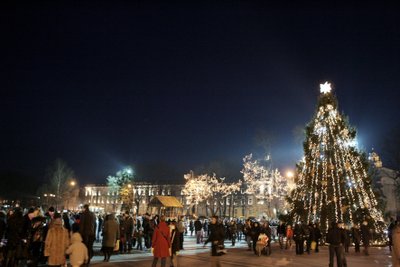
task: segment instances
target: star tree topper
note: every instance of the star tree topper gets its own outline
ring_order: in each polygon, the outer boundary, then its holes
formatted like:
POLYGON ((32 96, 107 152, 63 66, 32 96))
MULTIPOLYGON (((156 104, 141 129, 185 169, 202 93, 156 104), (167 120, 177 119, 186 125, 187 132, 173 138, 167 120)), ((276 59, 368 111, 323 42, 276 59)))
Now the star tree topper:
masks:
POLYGON ((324 94, 330 93, 332 89, 331 86, 331 84, 327 82, 323 83, 325 84, 320 84, 320 92, 324 94))

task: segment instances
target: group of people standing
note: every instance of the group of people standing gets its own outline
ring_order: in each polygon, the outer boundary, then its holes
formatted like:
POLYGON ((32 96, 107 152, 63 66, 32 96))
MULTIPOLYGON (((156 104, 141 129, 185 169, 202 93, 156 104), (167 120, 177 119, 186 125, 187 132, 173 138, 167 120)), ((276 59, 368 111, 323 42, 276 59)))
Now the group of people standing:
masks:
POLYGON ((94 225, 90 225, 92 217, 87 206, 72 222, 66 214, 62 215, 56 211, 53 207, 50 207, 44 215, 42 211, 39 207, 28 209, 24 215, 22 208, 10 209, 6 215, 0 211, 0 238, 6 240, 6 244, 2 247, 0 265, 9 267, 20 266, 35 266, 46 263, 50 266, 63 266, 67 264, 67 255, 72 266, 81 266, 90 262, 90 257, 93 255, 92 250, 93 242, 91 242, 95 232, 94 225))
MULTIPOLYGON (((7 214, 0 212, 0 238, 8 241, 0 245, 0 266, 36 266, 41 263, 46 263, 50 266, 61 266, 66 264, 68 256, 71 266, 76 267, 89 264, 93 254, 93 245, 96 239, 101 242, 104 261, 108 262, 115 251, 122 253, 129 253, 137 244, 137 249, 143 249, 142 244, 153 251, 153 267, 160 261, 163 267, 169 258, 169 266, 178 266, 177 253, 183 249, 183 239, 186 234, 195 235, 198 244, 203 244, 211 243, 211 265, 217 267, 221 265, 218 257, 225 254, 224 242, 229 239, 233 246, 243 235, 247 243, 249 250, 257 254, 257 246, 262 236, 265 241, 264 251, 266 255, 271 255, 271 242, 277 235, 280 249, 291 249, 294 242, 297 256, 312 251, 319 252, 319 245, 323 235, 317 223, 306 224, 301 221, 293 226, 282 222, 276 226, 271 227, 268 221, 241 220, 220 220, 215 215, 209 220, 200 221, 200 219, 185 221, 181 218, 167 221, 164 216, 151 216, 146 214, 137 218, 126 212, 116 217, 112 214, 102 217, 91 212, 88 205, 84 205, 82 211, 71 216, 66 213, 60 214, 51 206, 44 215, 40 208, 31 208, 24 213, 19 207, 9 211, 7 214)), ((338 267, 347 267, 346 255, 352 242, 356 253, 361 253, 361 244, 365 255, 369 255, 369 247, 372 239, 371 235, 372 230, 368 222, 364 221, 359 225, 355 225, 351 228, 347 227, 341 222, 332 223, 326 234, 325 242, 329 244, 329 266, 333 267, 335 255, 338 267)), ((389 247, 392 252, 393 267, 400 267, 400 227, 399 222, 392 219, 388 229, 389 247)))

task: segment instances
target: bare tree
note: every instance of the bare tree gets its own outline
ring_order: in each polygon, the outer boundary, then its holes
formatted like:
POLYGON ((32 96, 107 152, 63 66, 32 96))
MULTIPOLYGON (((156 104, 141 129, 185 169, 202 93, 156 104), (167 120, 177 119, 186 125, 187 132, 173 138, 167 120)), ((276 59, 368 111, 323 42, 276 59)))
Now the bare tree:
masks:
POLYGON ((48 192, 45 192, 47 198, 51 197, 54 198, 55 206, 56 204, 56 209, 61 208, 61 204, 67 199, 69 198, 73 191, 71 184, 74 178, 74 171, 68 167, 67 163, 61 159, 56 159, 54 163, 49 167, 47 171, 47 175, 49 180, 49 184, 47 187, 43 187, 42 190, 48 190, 48 192))

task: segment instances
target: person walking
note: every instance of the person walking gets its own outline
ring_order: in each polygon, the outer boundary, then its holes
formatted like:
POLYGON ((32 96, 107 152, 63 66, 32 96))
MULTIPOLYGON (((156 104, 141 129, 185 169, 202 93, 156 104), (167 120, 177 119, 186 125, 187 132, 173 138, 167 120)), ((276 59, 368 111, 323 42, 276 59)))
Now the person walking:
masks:
POLYGON ((173 220, 169 226, 170 230, 171 243, 170 260, 170 267, 178 267, 178 257, 177 253, 180 249, 180 235, 177 233, 179 232, 177 229, 177 224, 175 220, 173 220))
POLYGON ((133 245, 133 237, 134 221, 132 217, 127 210, 124 215, 124 225, 126 240, 125 252, 130 253, 132 249, 133 245))
POLYGON ((252 245, 253 252, 257 255, 256 246, 260 232, 261 228, 260 230, 259 222, 254 222, 254 223, 251 229, 252 245))
POLYGON ((170 231, 168 226, 165 221, 165 216, 161 215, 159 224, 154 226, 154 232, 152 238, 152 245, 153 253, 154 259, 153 257, 152 267, 156 267, 158 262, 159 257, 161 260, 161 267, 165 267, 166 265, 166 258, 170 257, 169 248, 171 247, 170 236, 170 231))
POLYGON ((392 267, 400 267, 400 225, 398 220, 397 223, 393 228, 392 233, 392 267))
POLYGON ((221 267, 221 264, 218 257, 224 254, 224 243, 225 235, 224 226, 219 222, 218 221, 218 216, 213 216, 211 219, 211 223, 209 227, 210 233, 207 239, 204 244, 205 247, 207 243, 211 242, 211 267, 221 267))
POLYGON ((296 246, 296 255, 302 255, 304 252, 304 240, 305 236, 303 224, 304 223, 300 222, 296 224, 294 230, 294 238, 296 246))
POLYGON ((190 220, 189 225, 190 236, 193 236, 194 228, 194 224, 193 220, 190 220))
POLYGON ((359 225, 355 224, 354 224, 351 230, 351 234, 353 242, 355 246, 355 252, 358 253, 360 252, 360 246, 361 238, 361 234, 359 225))
POLYGON ((113 214, 109 214, 111 215, 107 215, 103 224, 103 228, 102 232, 103 236, 102 245, 102 250, 104 257, 104 262, 109 262, 115 246, 120 237, 120 229, 118 224, 113 214))
POLYGON ((79 231, 83 240, 83 242, 86 246, 88 250, 89 258, 87 264, 88 266, 90 263, 90 261, 93 256, 93 244, 95 240, 96 236, 96 218, 94 214, 94 213, 89 210, 89 206, 90 205, 86 204, 83 207, 83 211, 80 216, 79 231))
POLYGON ((180 250, 182 250, 184 249, 183 245, 184 239, 184 234, 186 230, 186 227, 183 215, 178 221, 177 226, 178 233, 177 234, 179 233, 179 242, 180 250))
POLYGON ((66 256, 65 258, 66 251, 70 243, 68 230, 64 228, 62 224, 63 222, 60 214, 55 212, 53 221, 52 226, 48 231, 45 242, 44 256, 48 257, 48 266, 56 266, 65 265, 66 261, 66 256))
POLYGON ((346 237, 345 240, 344 249, 345 253, 349 253, 349 249, 351 242, 351 231, 348 226, 344 226, 345 236, 346 237))
POLYGON ((235 246, 235 241, 236 243, 238 229, 237 228, 236 222, 233 220, 232 220, 229 227, 229 230, 231 238, 232 246, 235 246))
POLYGON ((286 235, 286 226, 284 222, 282 221, 279 222, 281 223, 277 226, 277 230, 278 238, 281 251, 284 247, 284 239, 286 235))
POLYGON ((285 249, 291 249, 293 240, 293 236, 294 236, 293 230, 291 225, 287 225, 286 232, 286 244, 285 249))
POLYGON ((364 251, 364 253, 367 257, 369 254, 369 249, 371 236, 370 227, 368 226, 368 222, 365 220, 364 220, 361 226, 361 239, 363 243, 364 251))
POLYGON ((390 218, 390 223, 388 227, 388 235, 389 241, 388 246, 389 244, 389 250, 392 251, 392 246, 393 242, 392 237, 394 227, 395 229, 396 223, 393 218, 390 218))
POLYGON ((248 218, 245 222, 245 225, 243 227, 243 233, 245 236, 246 242, 248 246, 248 251, 251 251, 252 249, 252 238, 251 234, 252 230, 252 225, 250 220, 248 218))
POLYGON ((196 243, 198 244, 203 243, 202 240, 203 242, 202 238, 203 226, 199 218, 198 217, 194 223, 194 225, 196 236, 196 243))

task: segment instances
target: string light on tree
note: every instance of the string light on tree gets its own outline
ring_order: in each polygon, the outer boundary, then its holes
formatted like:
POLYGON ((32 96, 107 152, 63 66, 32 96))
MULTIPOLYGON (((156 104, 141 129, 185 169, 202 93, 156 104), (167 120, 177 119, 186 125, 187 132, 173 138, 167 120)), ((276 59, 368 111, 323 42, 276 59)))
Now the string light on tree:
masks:
MULTIPOLYGON (((289 186, 288 181, 285 177, 283 177, 277 169, 273 170, 270 166, 266 166, 266 164, 257 160, 253 160, 251 153, 243 158, 243 167, 242 171, 245 188, 245 193, 249 195, 254 195, 256 199, 260 202, 266 200, 270 202, 276 200, 281 203, 282 203, 281 208, 284 208, 285 201, 284 201, 288 191, 289 186)), ((268 163, 269 158, 264 160, 268 163)))
POLYGON ((377 201, 371 186, 370 178, 367 173, 368 164, 365 156, 357 150, 356 131, 338 111, 337 99, 332 93, 330 83, 326 82, 320 85, 321 93, 318 100, 318 106, 314 117, 306 128, 306 138, 304 144, 304 160, 298 163, 298 174, 296 188, 290 193, 291 212, 296 221, 320 221, 323 232, 327 230, 329 222, 341 220, 348 224, 359 223, 367 217, 378 233, 383 230, 382 225, 383 219, 381 211, 377 207, 377 201))
POLYGON ((185 181, 186 179, 185 185, 181 193, 186 196, 186 200, 193 205, 197 205, 202 202, 208 203, 207 207, 213 215, 220 211, 223 204, 227 197, 235 193, 236 192, 240 191, 241 181, 234 183, 225 183, 225 178, 217 177, 216 174, 210 175, 206 174, 196 175, 192 171, 189 173, 184 175, 185 181))

